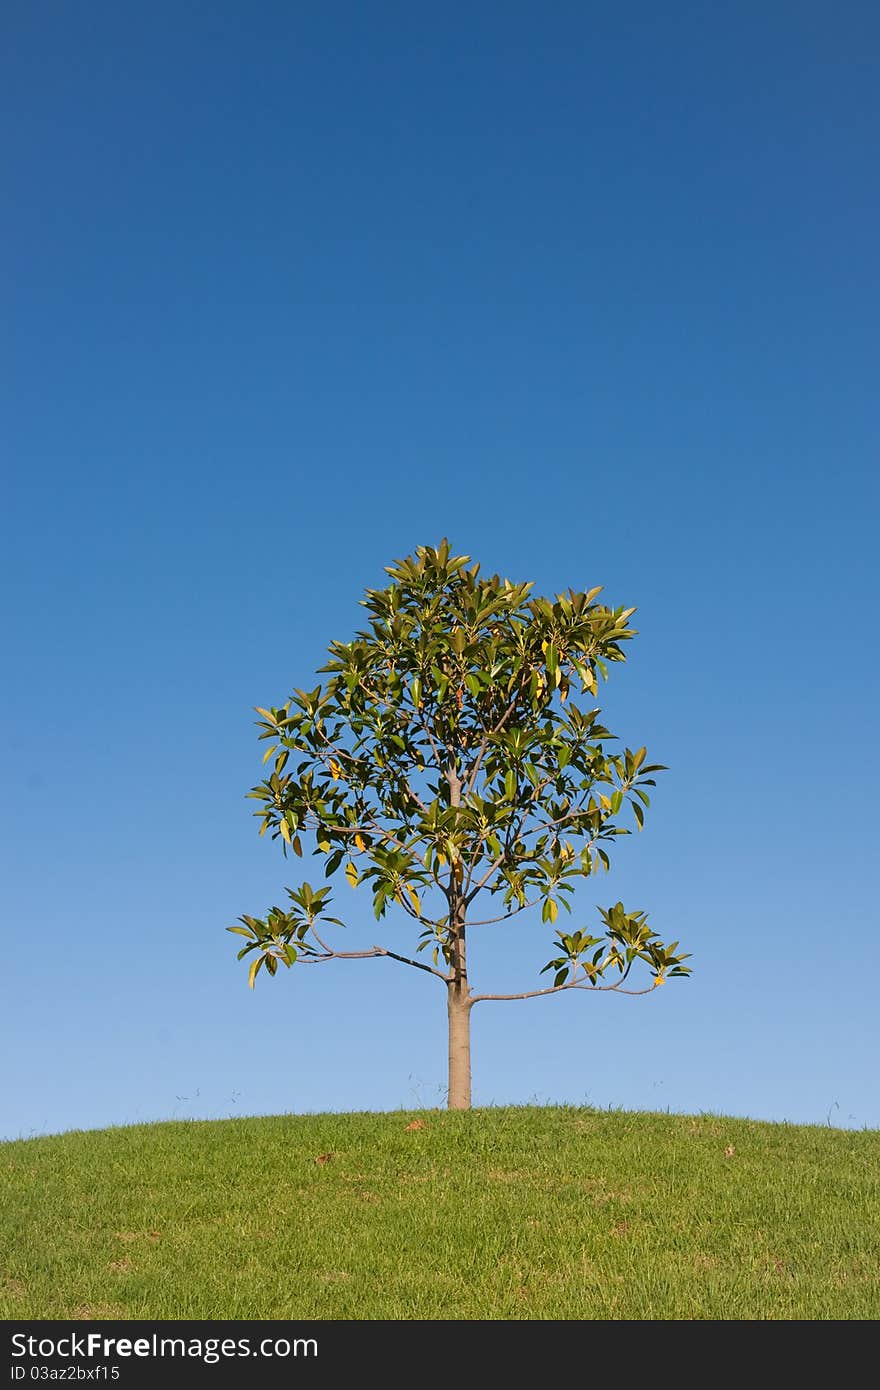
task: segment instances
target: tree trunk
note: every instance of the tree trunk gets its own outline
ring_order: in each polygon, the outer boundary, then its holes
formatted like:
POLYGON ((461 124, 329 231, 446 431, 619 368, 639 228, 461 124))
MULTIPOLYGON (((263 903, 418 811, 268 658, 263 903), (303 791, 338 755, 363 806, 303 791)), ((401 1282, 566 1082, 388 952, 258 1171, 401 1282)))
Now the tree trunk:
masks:
MULTIPOLYGON (((448 987, 448 1061, 449 1067, 448 1108, 462 1110, 471 1109, 470 1011, 471 1007, 467 975, 465 931, 465 903, 456 874, 456 863, 450 865, 449 899, 452 940, 451 978, 448 987)), ((450 806, 457 807, 461 804, 461 784, 457 775, 454 756, 450 756, 446 773, 449 786, 450 806)))
POLYGON ((449 1068, 448 1109, 467 1109, 471 1107, 470 1002, 466 963, 465 928, 461 906, 456 913, 458 925, 453 948, 452 977, 448 986, 448 1018, 449 1022, 448 1053, 449 1068))
POLYGON ((470 1002, 454 982, 448 987, 448 1015, 449 1023, 448 1046, 449 1077, 448 1096, 448 1108, 462 1110, 471 1108, 470 1002))

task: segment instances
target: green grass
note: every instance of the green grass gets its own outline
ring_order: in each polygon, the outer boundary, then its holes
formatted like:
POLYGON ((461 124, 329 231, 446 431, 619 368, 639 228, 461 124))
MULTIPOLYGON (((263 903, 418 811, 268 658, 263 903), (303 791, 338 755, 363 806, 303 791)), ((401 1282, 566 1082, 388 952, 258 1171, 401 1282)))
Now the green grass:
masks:
POLYGON ((850 1132, 733 1120, 557 1108, 312 1116, 157 1124, 12 1142, 0 1146, 0 1315, 7 1318, 668 1319, 848 1319, 880 1317, 880 1132, 850 1132))

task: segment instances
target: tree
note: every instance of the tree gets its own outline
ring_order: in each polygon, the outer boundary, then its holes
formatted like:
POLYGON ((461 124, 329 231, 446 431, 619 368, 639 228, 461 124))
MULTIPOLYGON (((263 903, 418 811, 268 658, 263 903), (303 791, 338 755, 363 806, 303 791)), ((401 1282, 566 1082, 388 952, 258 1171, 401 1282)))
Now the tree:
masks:
POLYGON ((521 1000, 573 990, 645 994, 672 977, 690 974, 676 941, 666 946, 650 928, 644 911, 627 912, 621 903, 600 911, 601 927, 555 932, 552 957, 544 968, 553 984, 515 994, 472 993, 467 970, 466 936, 534 907, 551 928, 562 910, 571 914, 575 881, 610 868, 609 849, 615 837, 630 832, 616 820, 626 805, 641 829, 658 765, 646 763, 646 749, 613 751, 598 708, 581 708, 572 694, 597 696, 597 673, 607 680, 608 664, 624 660, 623 645, 636 634, 628 625, 633 609, 612 609, 596 601, 601 589, 561 594, 554 601, 530 597, 532 584, 483 577, 468 556, 453 556, 446 539, 388 567, 389 587, 365 592, 370 624, 350 641, 330 644, 326 684, 295 692, 282 707, 256 710, 272 774, 248 794, 259 802, 260 833, 279 839, 284 854, 303 855, 303 836, 310 833, 328 879, 342 871, 352 888, 368 885, 377 921, 393 906, 408 917, 419 938, 407 955, 379 943, 362 950, 338 950, 339 918, 329 916, 330 886, 288 888, 289 907, 273 906, 263 919, 243 914, 230 930, 247 939, 238 958, 250 957, 249 984, 264 970, 376 957, 392 960, 435 976, 447 991, 450 1109, 471 1106, 470 1014, 477 1002, 521 1000), (629 974, 640 961, 651 973, 647 984, 632 989, 629 974))

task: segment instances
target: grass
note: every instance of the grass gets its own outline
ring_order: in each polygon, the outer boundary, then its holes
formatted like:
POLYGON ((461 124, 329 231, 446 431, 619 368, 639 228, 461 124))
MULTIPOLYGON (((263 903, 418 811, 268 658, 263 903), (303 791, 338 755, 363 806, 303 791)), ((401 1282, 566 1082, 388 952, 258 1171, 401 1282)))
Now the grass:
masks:
POLYGON ((303 1116, 155 1124, 0 1144, 0 1315, 9 1318, 667 1319, 864 1319, 880 1317, 880 1132, 851 1132, 716 1118, 528 1108, 473 1111, 303 1116))

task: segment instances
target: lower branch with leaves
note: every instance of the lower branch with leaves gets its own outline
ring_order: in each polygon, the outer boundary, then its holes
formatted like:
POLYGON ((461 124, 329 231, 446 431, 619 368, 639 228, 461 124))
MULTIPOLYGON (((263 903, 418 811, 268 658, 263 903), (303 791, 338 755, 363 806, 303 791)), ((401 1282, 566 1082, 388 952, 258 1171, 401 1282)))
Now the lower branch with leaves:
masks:
MULTIPOLYGON (((649 927, 645 911, 627 913, 620 902, 607 909, 599 909, 605 931, 601 937, 583 931, 555 933, 559 953, 544 966, 541 973, 554 972, 553 986, 516 993, 467 993, 468 1003, 547 997, 570 989, 638 995, 650 993, 669 977, 688 975, 687 955, 679 952, 677 940, 666 946, 649 927), (625 988, 632 968, 640 961, 653 971, 651 984, 639 989, 625 988)), ((244 914, 228 930, 247 939, 238 959, 253 955, 248 978, 252 989, 261 967, 274 976, 280 964, 288 968, 299 962, 304 964, 385 957, 434 976, 449 986, 455 975, 379 945, 358 951, 341 951, 329 945, 317 927, 345 927, 342 921, 325 913, 331 902, 329 887, 315 890, 306 882, 298 889, 287 889, 293 905, 286 911, 274 905, 263 919, 244 914)), ((436 924, 435 933, 446 961, 452 960, 456 931, 445 918, 436 924)))

